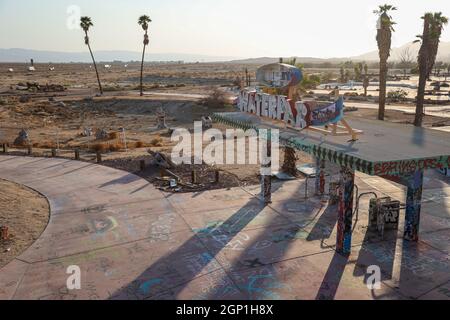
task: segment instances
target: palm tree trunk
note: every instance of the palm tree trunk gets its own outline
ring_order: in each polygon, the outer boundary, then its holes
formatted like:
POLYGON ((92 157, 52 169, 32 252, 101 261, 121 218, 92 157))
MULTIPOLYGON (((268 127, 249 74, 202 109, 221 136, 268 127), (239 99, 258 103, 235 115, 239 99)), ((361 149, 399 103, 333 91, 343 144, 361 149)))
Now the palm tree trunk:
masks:
MULTIPOLYGON (((93 53, 91 49, 90 44, 87 39, 87 45, 93 62, 97 78, 100 92, 101 95, 103 95, 103 91, 101 83, 99 76, 99 75, 96 63, 93 53)), ((86 37, 88 40, 88 36, 86 31, 86 37)))
POLYGON ((141 63, 140 81, 140 96, 143 96, 143 75, 144 63, 145 53, 146 45, 144 44, 141 63))
POLYGON ((385 116, 386 93, 387 73, 387 61, 380 61, 380 69, 379 90, 379 106, 378 119, 380 120, 384 120, 385 116))
POLYGON ((418 89, 417 101, 416 108, 414 125, 418 127, 421 127, 422 125, 424 109, 425 91, 426 86, 427 76, 425 68, 420 68, 420 73, 418 89))

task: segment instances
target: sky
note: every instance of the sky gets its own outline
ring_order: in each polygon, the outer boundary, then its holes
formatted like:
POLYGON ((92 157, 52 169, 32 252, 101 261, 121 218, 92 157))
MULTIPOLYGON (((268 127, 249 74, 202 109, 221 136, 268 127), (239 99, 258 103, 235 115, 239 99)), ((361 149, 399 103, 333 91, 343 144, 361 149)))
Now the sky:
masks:
MULTIPOLYGON (((326 58, 355 56, 377 49, 375 38, 376 32, 376 18, 372 11, 387 1, 365 0, 316 0, 312 1, 294 0, 95 0, 0 0, 0 48, 21 48, 41 50, 75 52, 86 51, 81 30, 76 27, 78 14, 90 16, 95 24, 90 33, 93 50, 115 50, 140 51, 143 37, 142 30, 137 24, 138 17, 143 14, 149 15, 153 21, 150 26, 150 40, 149 53, 181 53, 237 57, 235 58, 294 56, 326 58)), ((392 16, 397 23, 393 39, 393 48, 413 41, 422 30, 421 16, 427 11, 442 11, 446 16, 450 16, 450 0, 392 0, 387 2, 399 8, 392 16)), ((450 26, 443 32, 442 41, 450 41, 450 26)))

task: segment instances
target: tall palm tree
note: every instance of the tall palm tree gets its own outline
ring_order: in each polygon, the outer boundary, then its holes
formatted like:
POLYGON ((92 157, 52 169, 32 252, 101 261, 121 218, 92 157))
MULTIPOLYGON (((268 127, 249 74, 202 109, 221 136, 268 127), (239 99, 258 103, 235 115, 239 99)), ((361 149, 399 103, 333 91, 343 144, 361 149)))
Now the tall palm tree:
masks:
POLYGON ((379 16, 376 39, 378 45, 380 62, 379 91, 379 105, 378 120, 384 120, 385 113, 386 95, 386 84, 387 80, 388 66, 387 62, 390 56, 392 33, 394 30, 393 26, 395 23, 389 13, 393 11, 397 10, 397 8, 391 5, 387 5, 379 6, 378 10, 375 10, 374 13, 379 16))
POLYGON ((83 30, 85 33, 85 43, 88 47, 94 66, 98 82, 100 93, 101 94, 103 94, 103 91, 97 67, 92 50, 91 50, 89 38, 88 33, 89 30, 93 25, 92 21, 90 17, 85 16, 80 18, 80 26, 83 30))
POLYGON ((139 18, 138 23, 142 28, 145 31, 143 45, 144 43, 143 49, 141 65, 140 84, 140 96, 143 96, 143 75, 144 63, 145 51, 146 47, 149 43, 148 31, 149 23, 152 22, 152 21, 149 16, 145 15, 143 15, 139 18))
POLYGON ((424 27, 423 34, 417 37, 420 39, 415 42, 421 42, 421 46, 418 57, 419 71, 419 84, 418 89, 416 111, 414 125, 420 127, 422 124, 424 112, 424 105, 426 84, 435 63, 438 51, 441 36, 444 26, 448 24, 448 18, 442 15, 439 11, 438 13, 426 13, 422 18, 424 21, 424 27))

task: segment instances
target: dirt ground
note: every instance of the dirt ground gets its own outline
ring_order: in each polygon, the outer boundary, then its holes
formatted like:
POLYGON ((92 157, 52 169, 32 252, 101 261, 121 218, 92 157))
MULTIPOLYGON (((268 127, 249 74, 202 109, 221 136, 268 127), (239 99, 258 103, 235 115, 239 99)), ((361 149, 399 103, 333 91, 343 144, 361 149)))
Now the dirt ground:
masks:
POLYGON ((49 206, 45 197, 30 189, 20 185, 0 179, 0 226, 7 226, 9 230, 9 240, 0 240, 0 268, 2 267, 19 255, 33 243, 41 234, 47 225, 49 218, 49 206))
MULTIPOLYGON (((74 149, 80 149, 80 160, 95 162, 97 152, 102 153, 102 164, 136 173, 163 189, 167 189, 170 178, 179 177, 181 185, 174 189, 183 192, 221 188, 259 183, 259 166, 222 166, 212 167, 205 165, 183 165, 161 174, 158 169, 150 165, 153 159, 148 150, 169 155, 174 145, 169 130, 157 130, 157 109, 165 110, 167 127, 172 128, 182 127, 192 129, 194 121, 200 121, 201 117, 215 112, 234 111, 234 107, 227 105, 217 108, 202 104, 198 95, 207 95, 217 88, 227 92, 232 92, 237 77, 243 77, 246 67, 253 78, 257 66, 226 63, 194 64, 155 64, 146 66, 144 82, 147 95, 143 97, 138 96, 139 64, 128 64, 114 63, 110 69, 104 69, 100 63, 100 75, 106 93, 101 97, 96 96, 97 86, 95 75, 89 64, 55 64, 55 70, 50 71, 47 64, 36 64, 36 72, 27 72, 25 64, 8 65, 0 63, 0 143, 9 143, 9 154, 28 154, 28 145, 32 147, 31 153, 35 156, 52 156, 51 149, 57 149, 57 156, 74 159, 74 149), (27 130, 29 138, 25 145, 14 147, 14 142, 22 128, 27 130), (47 85, 64 85, 66 90, 61 92, 42 92, 48 89, 47 85), (40 90, 34 89, 24 90, 24 84, 39 82, 40 90), (198 184, 191 185, 193 169, 197 172, 198 184), (96 131, 105 130, 106 137, 96 138, 96 131), (145 160, 146 169, 141 171, 140 160, 145 160), (13 73, 6 72, 9 67, 15 68, 13 73), (219 173, 219 183, 215 178, 217 169, 219 173), (24 95, 27 99, 21 102, 24 95), (123 127, 125 134, 121 133, 123 127)), ((413 115, 398 111, 386 110, 386 120, 401 123, 412 123, 413 115)), ((425 116, 424 126, 450 126, 450 118, 425 116)), ((349 116, 377 119, 377 110, 361 109, 347 113, 349 116)), ((311 162, 311 157, 297 153, 299 163, 311 162)), ((214 127, 224 131, 227 127, 214 123, 214 127)))

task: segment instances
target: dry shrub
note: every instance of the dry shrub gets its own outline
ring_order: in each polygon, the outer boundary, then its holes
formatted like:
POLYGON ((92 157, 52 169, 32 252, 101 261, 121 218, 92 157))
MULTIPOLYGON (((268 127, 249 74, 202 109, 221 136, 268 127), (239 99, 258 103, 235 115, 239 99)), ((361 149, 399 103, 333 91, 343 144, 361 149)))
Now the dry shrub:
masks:
POLYGON ((137 141, 135 144, 135 148, 141 148, 145 147, 145 146, 144 142, 140 141, 137 141))
POLYGON ((118 143, 113 143, 115 144, 110 144, 109 147, 109 151, 111 152, 115 152, 119 151, 123 148, 122 144, 118 143))
POLYGON ((150 143, 150 146, 155 147, 160 147, 164 144, 162 144, 163 140, 161 137, 157 137, 153 139, 152 139, 150 143))
POLYGON ((117 132, 110 132, 108 135, 110 140, 117 140, 119 137, 119 133, 117 132))
POLYGON ((202 104, 209 107, 215 108, 219 108, 224 107, 224 106, 227 102, 226 96, 224 92, 218 88, 216 88, 210 95, 205 98, 201 100, 201 104, 202 104))
POLYGON ((57 147, 55 143, 46 141, 45 141, 41 143, 35 142, 37 143, 33 143, 33 147, 37 148, 48 149, 53 149, 57 147))
POLYGON ((96 143, 91 146, 91 150, 95 152, 105 152, 103 151, 107 150, 107 146, 103 143, 96 143))

